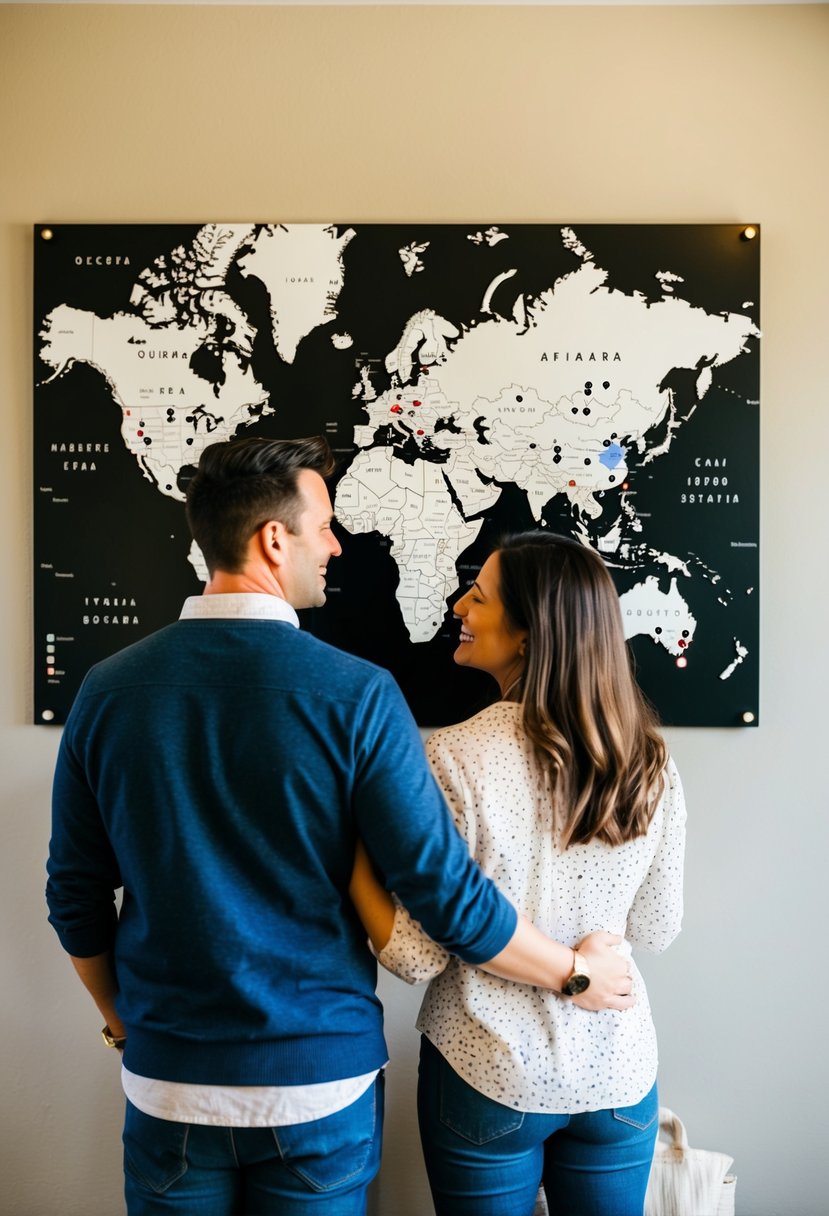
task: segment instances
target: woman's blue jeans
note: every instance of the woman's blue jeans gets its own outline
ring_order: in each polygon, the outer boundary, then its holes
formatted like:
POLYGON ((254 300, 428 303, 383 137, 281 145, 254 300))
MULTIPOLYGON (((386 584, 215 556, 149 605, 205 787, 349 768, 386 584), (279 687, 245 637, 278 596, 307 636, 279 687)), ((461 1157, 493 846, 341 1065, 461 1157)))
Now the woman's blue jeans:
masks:
POLYGON ((383 1075, 354 1103, 333 1115, 308 1123, 270 1128, 235 1128, 191 1125, 152 1118, 127 1103, 124 1137, 125 1190, 128 1216, 312 1216, 365 1216, 367 1188, 379 1169, 383 1114, 383 1075))
POLYGON ((658 1127, 657 1085, 635 1106, 569 1116, 531 1114, 513 1110, 479 1093, 460 1078, 428 1040, 422 1037, 418 1097, 418 1112, 425 1160, 437 1216, 532 1216, 539 1186, 543 1184, 551 1216, 641 1216, 658 1127))

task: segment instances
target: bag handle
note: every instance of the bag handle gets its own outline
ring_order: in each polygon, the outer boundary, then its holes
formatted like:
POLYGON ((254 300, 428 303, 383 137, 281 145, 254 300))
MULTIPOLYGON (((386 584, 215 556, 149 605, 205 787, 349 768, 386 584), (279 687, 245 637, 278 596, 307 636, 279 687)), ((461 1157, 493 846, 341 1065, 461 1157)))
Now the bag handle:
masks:
POLYGON ((682 1120, 671 1109, 664 1107, 659 1107, 659 1130, 667 1133, 670 1138, 670 1150, 678 1156, 682 1157, 689 1148, 687 1132, 682 1120))

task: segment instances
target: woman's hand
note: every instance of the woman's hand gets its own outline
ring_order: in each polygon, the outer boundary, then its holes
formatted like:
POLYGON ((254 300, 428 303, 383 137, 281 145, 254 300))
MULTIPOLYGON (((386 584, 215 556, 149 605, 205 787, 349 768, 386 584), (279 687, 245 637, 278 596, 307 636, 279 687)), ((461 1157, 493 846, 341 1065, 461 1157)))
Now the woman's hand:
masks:
POLYGON ((603 931, 595 931, 584 938, 575 948, 586 959, 590 974, 590 986, 581 994, 568 999, 584 1010, 597 1011, 607 1009, 622 1010, 630 1008, 637 1002, 632 994, 633 984, 630 961, 616 950, 623 940, 621 936, 603 931))

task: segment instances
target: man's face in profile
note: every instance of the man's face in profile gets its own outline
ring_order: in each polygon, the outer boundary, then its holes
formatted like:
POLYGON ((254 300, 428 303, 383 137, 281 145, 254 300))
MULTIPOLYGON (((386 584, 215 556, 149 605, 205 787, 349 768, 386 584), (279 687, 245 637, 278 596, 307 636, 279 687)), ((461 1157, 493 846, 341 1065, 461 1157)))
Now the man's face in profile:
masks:
POLYGON ((284 543, 284 560, 280 570, 280 582, 287 601, 296 609, 322 606, 325 602, 326 569, 330 559, 343 551, 332 530, 333 510, 327 488, 321 476, 312 470, 302 469, 297 476, 297 491, 302 503, 297 532, 285 534, 284 543))

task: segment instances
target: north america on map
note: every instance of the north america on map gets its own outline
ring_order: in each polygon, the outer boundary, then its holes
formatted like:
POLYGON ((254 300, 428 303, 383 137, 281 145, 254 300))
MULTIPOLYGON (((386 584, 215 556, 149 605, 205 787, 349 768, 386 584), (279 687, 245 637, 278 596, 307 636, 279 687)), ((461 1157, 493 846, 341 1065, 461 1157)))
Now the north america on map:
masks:
POLYGON ((61 721, 88 665, 177 615, 177 601, 207 581, 205 562, 187 537, 182 514, 187 482, 206 444, 245 435, 327 434, 340 464, 331 489, 345 553, 331 573, 328 605, 302 622, 322 637, 391 668, 423 725, 438 725, 479 707, 488 690, 450 662, 457 635, 450 607, 503 532, 545 527, 569 535, 600 552, 616 582, 624 627, 643 689, 669 724, 748 725, 757 722, 758 419, 759 259, 738 226, 366 225, 355 224, 208 224, 174 232, 163 226, 68 226, 44 241, 36 227, 35 546, 36 634, 43 634, 46 667, 35 673, 35 720, 61 721), (124 519, 135 537, 126 560, 111 537, 113 519, 124 519))

